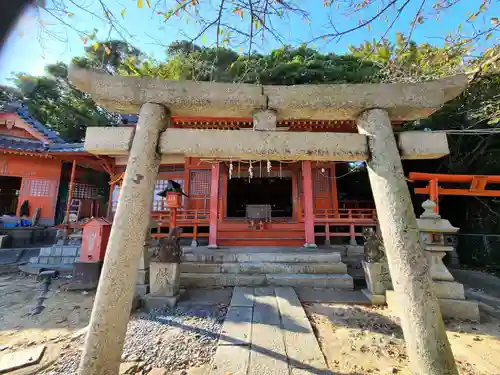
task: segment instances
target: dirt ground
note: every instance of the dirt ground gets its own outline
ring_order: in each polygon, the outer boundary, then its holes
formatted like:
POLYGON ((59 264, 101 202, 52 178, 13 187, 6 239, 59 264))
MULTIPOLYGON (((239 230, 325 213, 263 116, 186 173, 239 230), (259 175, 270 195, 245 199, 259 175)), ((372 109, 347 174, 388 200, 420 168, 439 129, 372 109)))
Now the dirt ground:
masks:
MULTIPOLYGON (((310 318, 328 363, 333 373, 337 372, 349 374, 409 374, 402 332, 395 317, 386 308, 336 304, 309 304, 304 307, 310 318)), ((0 350, 6 352, 41 344, 56 345, 64 349, 75 345, 72 336, 87 325, 90 317, 94 293, 64 292, 65 280, 58 280, 52 285, 49 297, 45 303, 46 308, 39 315, 33 316, 29 314, 39 293, 37 282, 34 277, 25 277, 17 275, 0 275, 0 350)), ((491 318, 481 324, 468 322, 447 321, 448 334, 461 374, 485 375, 500 374, 500 321, 491 318)), ((203 368, 190 368, 181 374, 204 374, 207 370, 203 368)), ((54 375, 58 372, 46 372, 54 375)))
POLYGON ((22 276, 15 274, 0 275, 0 346, 17 347, 31 346, 37 344, 57 341, 70 336, 76 331, 85 327, 89 322, 93 301, 94 292, 65 292, 62 287, 70 281, 63 279, 55 280, 50 287, 50 291, 47 296, 48 298, 44 303, 45 308, 39 315, 31 316, 30 313, 36 303, 36 299, 40 292, 39 286, 34 276, 22 276))
MULTIPOLYGON (((386 307, 374 307, 334 304, 310 304, 305 307, 330 368, 334 372, 353 374, 410 374, 402 332, 396 317, 392 316, 386 307)), ((445 322, 448 330, 448 335, 461 375, 487 375, 500 374, 500 321, 491 318, 481 324, 468 322, 449 320, 445 322)))

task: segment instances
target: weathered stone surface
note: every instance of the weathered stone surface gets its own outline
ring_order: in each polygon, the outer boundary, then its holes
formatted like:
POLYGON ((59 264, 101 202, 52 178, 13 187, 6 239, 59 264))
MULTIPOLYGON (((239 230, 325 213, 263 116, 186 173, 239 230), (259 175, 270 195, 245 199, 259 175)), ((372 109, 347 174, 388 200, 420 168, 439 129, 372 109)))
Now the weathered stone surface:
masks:
POLYGON ((310 323, 300 302, 293 288, 287 287, 274 288, 278 304, 282 323, 286 352, 290 366, 294 368, 311 369, 322 371, 327 370, 328 368, 310 323))
POLYGON ((86 132, 84 146, 85 151, 94 154, 106 155, 110 154, 115 155, 128 155, 134 136, 135 129, 132 127, 87 127, 86 132))
POLYGON ((172 308, 176 305, 180 297, 179 294, 172 296, 167 296, 148 294, 144 294, 146 295, 142 295, 142 300, 147 311, 158 310, 164 309, 166 307, 172 308))
MULTIPOLYGON (((477 301, 470 300, 448 299, 439 298, 439 302, 440 310, 443 317, 467 320, 480 321, 479 305, 477 301)), ((402 310, 401 299, 394 291, 387 291, 386 296, 387 304, 391 309, 402 317, 404 315, 402 310)))
POLYGON ((199 287, 204 288, 230 286, 260 286, 266 284, 266 275, 255 275, 233 274, 213 274, 191 273, 183 273, 181 276, 181 287, 199 287))
POLYGON ((42 257, 47 257, 51 256, 52 247, 43 247, 40 249, 39 256, 42 257))
POLYGON ((353 279, 350 275, 344 274, 337 274, 333 275, 327 274, 267 274, 266 277, 269 284, 279 286, 301 286, 306 287, 329 288, 335 288, 347 290, 353 290, 353 279))
POLYGON ((152 102, 162 104, 169 108, 174 116, 250 117, 256 109, 276 109, 279 119, 330 119, 335 120, 356 119, 363 110, 371 108, 379 108, 387 110, 392 120, 405 121, 429 116, 433 112, 438 109, 447 101, 457 96, 466 88, 468 81, 466 75, 458 75, 439 80, 409 84, 404 83, 384 84, 355 84, 280 86, 264 86, 238 83, 234 84, 185 81, 174 81, 114 76, 97 73, 72 66, 69 71, 69 79, 75 87, 90 94, 98 104, 111 111, 125 113, 136 113, 143 103, 152 102))
POLYGON ((151 79, 145 79, 134 77, 121 77, 97 73, 72 66, 69 72, 69 79, 80 90, 90 93, 92 97, 98 104, 111 111, 123 113, 137 113, 142 104, 150 102, 167 106, 173 116, 246 117, 251 117, 255 109, 266 108, 267 99, 262 93, 262 86, 240 83, 236 84, 208 82, 178 81, 151 79))
POLYGON ((253 319, 250 360, 250 364, 248 372, 249 375, 289 375, 286 351, 282 334, 280 316, 273 288, 255 288, 255 299, 253 319))
POLYGON ((365 277, 367 284, 368 290, 372 293, 378 295, 384 295, 386 290, 392 289, 392 284, 390 276, 389 269, 387 263, 371 262, 367 262, 363 261, 362 264, 365 273, 365 277))
POLYGON ((437 159, 449 154, 449 148, 446 133, 439 133, 415 131, 409 132, 402 132, 398 134, 398 145, 401 152, 401 157, 408 160, 431 159, 437 159))
POLYGON ((465 298, 464 286, 458 282, 440 281, 434 281, 433 284, 434 292, 438 298, 451 299, 464 300, 465 298))
POLYGON ((367 297, 373 305, 384 305, 386 302, 385 292, 384 294, 374 294, 368 289, 363 289, 360 291, 364 294, 363 295, 367 297))
POLYGON ((184 252, 181 257, 181 261, 186 262, 243 262, 266 263, 278 262, 281 263, 341 263, 341 255, 339 251, 327 252, 314 251, 274 252, 261 252, 260 248, 255 249, 249 248, 244 251, 226 252, 222 250, 209 250, 193 252, 184 252))
POLYGON ((218 346, 210 373, 210 375, 247 375, 249 363, 250 351, 248 346, 218 346))
POLYGON ((285 159, 302 160, 345 161, 356 161, 367 160, 367 146, 365 137, 359 134, 339 133, 291 132, 257 131, 205 130, 169 128, 161 135, 160 148, 162 154, 180 154, 185 156, 210 157, 223 157, 228 158, 236 156, 256 160, 281 160, 285 159))
MULTIPOLYGON (((357 121, 359 132, 367 136, 371 157, 367 162, 367 168, 387 257, 392 281, 395 290, 398 294, 398 305, 405 311, 401 316, 401 323, 413 372, 431 375, 453 375, 457 373, 451 349, 440 313, 438 302, 433 292, 431 279, 428 273, 428 268, 410 195, 388 113, 380 108, 364 111, 357 121)), ((419 101, 422 94, 415 91, 415 100, 419 101)), ((434 87, 439 92, 440 87, 434 87)))
POLYGON ((166 110, 160 105, 147 103, 141 107, 139 119, 130 153, 129 162, 126 170, 116 213, 107 248, 105 259, 89 325, 89 329, 78 373, 82 375, 96 374, 107 375, 115 375, 118 371, 126 331, 135 290, 135 284, 139 260, 145 242, 149 221, 142 218, 149 218, 152 206, 152 201, 159 165, 159 157, 156 151, 160 132, 165 128, 167 120, 166 110))
POLYGON ((154 368, 150 371, 149 370, 148 375, 168 375, 168 373, 166 369, 162 368, 154 368))
POLYGON ((385 109, 388 113, 391 120, 406 121, 426 117, 438 109, 446 102, 457 96, 467 87, 468 81, 466 75, 457 75, 440 80, 409 84, 405 83, 381 84, 352 84, 318 85, 276 86, 264 86, 263 91, 268 97, 269 108, 277 110, 279 119, 331 119, 335 120, 356 119, 365 109, 376 108, 385 109))
POLYGON ((226 316, 220 336, 218 345, 249 345, 251 338, 251 326, 253 311, 253 307, 239 307, 231 305, 226 316))
POLYGON ((139 284, 149 284, 149 270, 138 270, 137 278, 136 283, 139 284))
POLYGON ((253 307, 254 303, 254 288, 235 286, 233 292, 233 294, 231 299, 230 306, 239 307, 253 307))
POLYGON ((174 296, 178 294, 180 282, 180 268, 178 263, 150 262, 150 289, 152 294, 164 296, 174 296))
POLYGON ((272 110, 262 110, 264 111, 259 111, 253 114, 253 126, 254 130, 263 131, 271 131, 276 130, 276 125, 277 119, 276 112, 272 110))
POLYGON ((0 373, 6 373, 25 367, 33 365, 39 362, 46 348, 45 345, 35 347, 26 349, 0 355, 0 373))

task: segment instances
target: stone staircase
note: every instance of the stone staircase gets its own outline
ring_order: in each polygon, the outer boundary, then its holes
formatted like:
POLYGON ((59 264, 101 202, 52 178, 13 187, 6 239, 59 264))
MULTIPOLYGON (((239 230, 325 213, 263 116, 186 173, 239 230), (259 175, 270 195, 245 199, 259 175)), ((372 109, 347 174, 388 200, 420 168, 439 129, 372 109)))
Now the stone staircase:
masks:
POLYGON ((218 249, 198 248, 185 248, 182 258, 181 269, 181 287, 205 287, 246 286, 281 286, 331 288, 349 290, 353 290, 353 278, 347 274, 347 267, 341 260, 342 247, 325 249, 310 249, 287 247, 231 247, 218 249))

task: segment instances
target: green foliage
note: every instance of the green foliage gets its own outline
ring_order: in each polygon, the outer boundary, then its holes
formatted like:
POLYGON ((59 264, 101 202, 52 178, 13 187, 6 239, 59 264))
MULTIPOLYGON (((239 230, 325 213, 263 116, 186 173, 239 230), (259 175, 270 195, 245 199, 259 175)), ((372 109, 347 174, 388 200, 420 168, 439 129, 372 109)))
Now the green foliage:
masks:
POLYGON ((67 66, 61 63, 46 66, 47 75, 38 77, 18 73, 15 83, 31 114, 40 121, 58 132, 64 140, 78 142, 82 140, 87 126, 108 126, 114 124, 116 120, 102 109, 96 106, 95 102, 87 95, 77 90, 69 84, 67 77, 67 66))

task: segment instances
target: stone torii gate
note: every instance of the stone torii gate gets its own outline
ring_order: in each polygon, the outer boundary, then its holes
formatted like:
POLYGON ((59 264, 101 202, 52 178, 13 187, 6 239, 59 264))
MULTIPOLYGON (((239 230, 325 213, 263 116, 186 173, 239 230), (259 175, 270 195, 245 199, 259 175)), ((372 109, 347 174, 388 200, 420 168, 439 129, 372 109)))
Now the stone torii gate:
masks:
POLYGON ((347 161, 366 160, 392 280, 404 314, 401 319, 411 364, 415 373, 431 375, 457 374, 436 298, 433 292, 417 224, 401 162, 401 157, 422 158, 439 157, 449 152, 445 135, 428 133, 402 133, 396 141, 390 121, 408 121, 428 116, 462 92, 468 84, 465 76, 456 76, 441 80, 415 84, 374 84, 275 86, 158 80, 110 76, 74 68, 69 73, 70 81, 79 89, 90 94, 98 104, 113 112, 140 113, 137 128, 88 128, 85 143, 86 151, 99 154, 128 154, 129 158, 98 288, 79 371, 80 375, 115 375, 118 371, 134 290, 137 265, 146 235, 152 203, 152 197, 161 157, 172 155, 224 158, 237 156, 255 160, 302 160, 305 167, 312 161, 347 161), (208 116, 230 118, 254 117, 254 131, 168 129, 169 116, 208 116), (356 120, 358 133, 310 133, 276 132, 276 121, 282 119, 323 120, 356 120))

